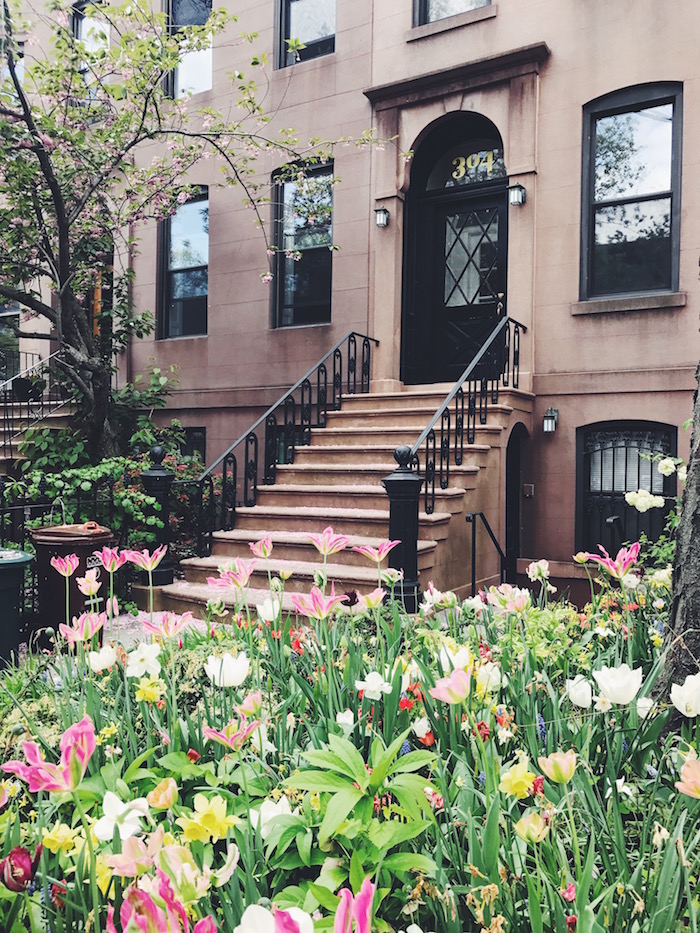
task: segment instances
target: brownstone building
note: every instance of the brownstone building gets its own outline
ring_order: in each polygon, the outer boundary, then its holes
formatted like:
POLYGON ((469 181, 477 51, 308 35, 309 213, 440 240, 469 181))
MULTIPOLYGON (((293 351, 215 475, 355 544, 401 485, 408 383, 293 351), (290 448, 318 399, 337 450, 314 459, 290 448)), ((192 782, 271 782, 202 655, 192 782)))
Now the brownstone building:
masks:
MULTIPOLYGON (((136 263, 136 302, 157 311, 158 333, 130 348, 129 373, 144 370, 148 359, 179 366, 180 383, 168 412, 182 421, 210 464, 266 409, 350 331, 374 338, 369 395, 332 414, 293 463, 278 467, 275 487, 260 484, 253 517, 239 516, 240 537, 276 529, 280 555, 300 563, 293 533, 330 524, 357 536, 386 537, 380 477, 389 471, 395 444, 412 444, 499 319, 505 315, 521 323, 519 384, 507 386, 429 511, 421 505, 421 582, 465 587, 471 582, 465 512, 484 511, 513 568, 517 559, 548 558, 559 578, 573 577, 572 553, 658 531, 664 518, 659 511, 640 515, 624 503, 624 492, 640 488, 671 496, 675 477, 663 478, 644 454, 686 455, 698 341, 700 226, 700 72, 697 56, 700 5, 690 0, 352 0, 242 0, 230 6, 239 21, 176 77, 195 105, 228 107, 231 70, 249 71, 250 46, 230 43, 239 31, 259 33, 256 49, 269 57, 265 105, 275 127, 293 126, 300 138, 356 136, 373 126, 385 146, 338 146, 333 161, 315 173, 310 195, 318 207, 310 224, 294 220, 300 191, 292 180, 277 185, 268 225, 277 252, 272 283, 261 279, 269 269, 265 243, 236 191, 217 188, 215 160, 200 164, 201 199, 184 205, 168 223, 145 234, 136 263), (306 46, 297 54, 286 51, 291 36, 306 46), (376 514, 363 525, 357 517, 362 509, 376 514)), ((484 538, 476 577, 493 583, 496 567, 484 538)), ((204 10, 172 0, 174 18, 195 22, 204 10)), ((279 166, 270 158, 259 174, 271 180, 279 166)))

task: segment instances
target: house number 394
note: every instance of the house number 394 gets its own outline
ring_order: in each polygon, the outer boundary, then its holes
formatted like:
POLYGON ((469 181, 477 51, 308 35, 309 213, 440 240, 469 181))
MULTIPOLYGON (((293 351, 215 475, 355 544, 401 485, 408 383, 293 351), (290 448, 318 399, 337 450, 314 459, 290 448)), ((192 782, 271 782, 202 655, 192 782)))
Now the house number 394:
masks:
POLYGON ((451 176, 456 180, 462 179, 469 170, 473 171, 480 166, 486 166, 486 173, 491 173, 493 169, 494 157, 494 150, 482 151, 484 152, 473 153, 465 157, 461 156, 453 159, 452 164, 456 167, 451 176))

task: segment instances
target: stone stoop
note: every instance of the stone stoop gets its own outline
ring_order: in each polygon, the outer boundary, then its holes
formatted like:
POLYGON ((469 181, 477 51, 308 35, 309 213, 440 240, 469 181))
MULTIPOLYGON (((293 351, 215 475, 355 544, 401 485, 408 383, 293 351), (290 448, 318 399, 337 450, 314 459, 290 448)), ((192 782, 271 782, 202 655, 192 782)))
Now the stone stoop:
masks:
MULTIPOLYGON (((412 387, 400 392, 344 396, 342 412, 328 412, 327 427, 312 429, 310 445, 296 449, 294 464, 278 465, 275 485, 258 486, 258 501, 255 507, 237 509, 235 531, 213 533, 212 556, 181 561, 186 578, 162 589, 163 608, 195 611, 214 595, 233 605, 232 593, 223 588, 208 587, 206 578, 217 575, 219 566, 235 557, 251 560, 250 544, 270 533, 274 547, 269 560, 258 560, 250 581, 248 601, 252 607, 269 595, 269 575, 290 574, 284 588, 283 607, 291 610, 291 592, 309 592, 322 559, 307 537, 328 527, 351 538, 349 548, 330 556, 325 570, 336 593, 369 592, 379 583, 374 563, 351 548, 363 543, 375 546, 389 535, 389 501, 380 480, 396 468, 393 453, 398 444, 413 444, 450 389, 432 386, 422 390, 412 387)), ((511 428, 519 419, 530 430, 533 395, 516 390, 502 390, 498 405, 489 404, 486 425, 477 424, 474 445, 464 444, 463 464, 450 463, 448 487, 442 490, 436 478, 435 510, 428 515, 421 495, 418 558, 421 588, 431 581, 440 589, 453 589, 466 596, 470 587, 471 537, 463 515, 471 511, 484 511, 501 542, 504 536, 505 449, 511 428)), ((498 561, 484 533, 478 536, 477 572, 480 586, 498 581, 498 561)))
POLYGON ((46 427, 57 429, 68 426, 75 410, 72 405, 66 404, 59 409, 44 414, 43 418, 28 422, 26 415, 26 403, 13 403, 8 406, 8 418, 4 429, 12 436, 13 456, 2 445, 2 440, 0 436, 0 475, 9 476, 16 474, 18 465, 22 463, 23 459, 17 452, 18 445, 22 442, 27 426, 36 427, 46 427), (20 412, 24 412, 25 416, 21 416, 20 412))

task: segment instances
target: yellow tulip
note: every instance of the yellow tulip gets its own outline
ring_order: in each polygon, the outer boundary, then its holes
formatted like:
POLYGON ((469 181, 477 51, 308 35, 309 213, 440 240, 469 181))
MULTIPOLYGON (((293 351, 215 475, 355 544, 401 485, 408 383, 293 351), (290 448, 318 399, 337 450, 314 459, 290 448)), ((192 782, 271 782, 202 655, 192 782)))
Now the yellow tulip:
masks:
POLYGON ((559 784, 565 784, 569 782, 573 776, 576 768, 576 754, 574 750, 570 750, 566 753, 558 752, 554 752, 549 757, 538 757, 538 764, 543 773, 552 781, 559 784))

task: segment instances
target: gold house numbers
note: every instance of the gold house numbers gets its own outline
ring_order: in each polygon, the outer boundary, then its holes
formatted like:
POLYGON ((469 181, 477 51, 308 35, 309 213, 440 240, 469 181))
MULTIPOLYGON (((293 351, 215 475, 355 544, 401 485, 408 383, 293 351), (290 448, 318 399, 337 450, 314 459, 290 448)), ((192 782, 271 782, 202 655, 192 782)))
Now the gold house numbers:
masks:
POLYGON ((463 180, 473 180, 484 172, 487 175, 491 175, 493 171, 495 161, 499 159, 500 153, 498 150, 490 149, 485 151, 475 152, 465 156, 458 156, 452 160, 452 165, 455 167, 451 177, 457 181, 463 180), (467 174, 471 177, 466 179, 467 174))

